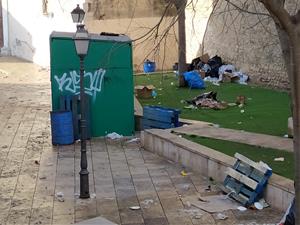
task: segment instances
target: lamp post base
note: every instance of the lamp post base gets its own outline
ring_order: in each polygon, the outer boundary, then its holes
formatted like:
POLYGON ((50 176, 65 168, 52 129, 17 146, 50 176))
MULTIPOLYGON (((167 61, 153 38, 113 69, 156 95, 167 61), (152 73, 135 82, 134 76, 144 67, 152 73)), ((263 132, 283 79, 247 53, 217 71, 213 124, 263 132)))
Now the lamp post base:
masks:
POLYGON ((79 197, 84 199, 85 198, 90 198, 89 187, 89 179, 88 174, 90 173, 86 170, 87 171, 81 171, 79 172, 80 176, 80 195, 79 197))

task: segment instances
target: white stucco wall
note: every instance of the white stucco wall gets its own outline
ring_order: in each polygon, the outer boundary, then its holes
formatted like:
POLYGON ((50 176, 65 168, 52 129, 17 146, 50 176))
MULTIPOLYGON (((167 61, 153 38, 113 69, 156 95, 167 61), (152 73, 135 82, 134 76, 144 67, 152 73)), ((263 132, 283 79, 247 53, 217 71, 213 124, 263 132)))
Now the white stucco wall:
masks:
MULTIPOLYGON (((133 43, 133 66, 135 71, 143 71, 143 62, 147 59, 155 62, 157 70, 170 70, 175 62, 177 62, 178 52, 177 44, 175 35, 177 35, 177 25, 176 23, 174 29, 171 29, 166 36, 166 41, 161 43, 157 48, 158 41, 155 42, 153 36, 141 39, 133 43)), ((146 17, 144 18, 136 18, 132 19, 126 18, 119 19, 99 20, 93 20, 86 17, 86 25, 89 31, 93 33, 99 33, 103 31, 108 32, 126 34, 133 40, 137 39, 141 37, 148 32, 150 28, 154 27, 160 19, 160 17, 146 17)), ((164 29, 171 23, 171 18, 167 18, 162 21, 159 31, 159 34, 163 33, 164 29)))
POLYGON ((186 11, 186 54, 187 62, 189 63, 190 62, 195 58, 202 55, 202 43, 205 32, 209 18, 213 8, 212 6, 213 2, 213 0, 201 0, 195 1, 195 0, 187 6, 186 11))
POLYGON ((28 0, 24 1, 16 0, 2 0, 4 19, 4 42, 6 49, 10 51, 11 55, 19 57, 36 63, 43 66, 49 66, 49 36, 52 31, 75 31, 76 27, 72 22, 70 12, 76 7, 76 3, 82 5, 84 1, 82 0, 72 0, 48 1, 48 15, 43 15, 42 4, 42 0, 28 0))
MULTIPOLYGON (((32 61, 42 66, 49 66, 50 61, 49 44, 49 36, 52 31, 75 31, 75 26, 72 22, 70 13, 77 3, 82 7, 85 0, 62 0, 58 1, 48 0, 48 15, 43 15, 42 4, 43 0, 28 0, 24 1, 16 0, 2 0, 3 9, 4 47, 1 51, 1 54, 8 54, 32 61)), ((194 0, 194 5, 189 5, 186 10, 187 60, 188 63, 194 58, 201 55, 201 46, 207 23, 212 7, 212 0, 194 0)), ((90 32, 100 33, 100 31, 126 33, 133 39, 137 37, 150 27, 154 26, 160 18, 155 16, 144 18, 140 17, 135 19, 122 18, 121 20, 92 20, 87 12, 86 24, 90 32)), ((177 24, 175 24, 175 29, 172 29, 164 46, 166 50, 160 49, 160 52, 155 52, 149 53, 155 44, 152 40, 141 43, 143 44, 134 45, 134 63, 135 69, 139 69, 145 57, 157 61, 157 67, 161 69, 170 69, 173 63, 177 61, 177 46, 175 34, 177 35, 177 24)), ((161 25, 162 30, 168 25, 168 21, 164 21, 166 25, 161 25)))

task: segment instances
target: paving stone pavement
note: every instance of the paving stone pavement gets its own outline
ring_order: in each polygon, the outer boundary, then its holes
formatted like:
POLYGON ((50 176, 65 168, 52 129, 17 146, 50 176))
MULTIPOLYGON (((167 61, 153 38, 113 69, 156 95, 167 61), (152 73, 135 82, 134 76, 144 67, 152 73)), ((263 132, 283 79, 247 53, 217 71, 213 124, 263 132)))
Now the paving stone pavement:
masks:
POLYGON ((162 225, 169 224, 173 225, 224 224, 274 224, 280 220, 282 213, 271 208, 260 211, 248 210, 242 213, 236 210, 223 212, 229 217, 225 220, 218 220, 216 214, 210 214, 193 207, 189 208, 186 202, 182 202, 182 197, 198 194, 208 194, 205 190, 210 183, 208 179, 190 171, 186 177, 179 174, 183 168, 179 165, 168 161, 141 148, 139 143, 128 143, 124 140, 114 141, 102 138, 94 138, 87 143, 88 168, 90 172, 89 177, 91 199, 79 199, 80 143, 66 146, 52 146, 51 139, 49 114, 50 108, 50 87, 48 71, 32 64, 12 58, 6 58, 0 57, 0 171, 0 224, 71 224, 99 216, 103 217, 115 223, 125 225, 162 225), (133 211, 130 206, 138 206, 141 208, 133 211), (58 192, 63 193, 63 198, 57 197, 58 192))

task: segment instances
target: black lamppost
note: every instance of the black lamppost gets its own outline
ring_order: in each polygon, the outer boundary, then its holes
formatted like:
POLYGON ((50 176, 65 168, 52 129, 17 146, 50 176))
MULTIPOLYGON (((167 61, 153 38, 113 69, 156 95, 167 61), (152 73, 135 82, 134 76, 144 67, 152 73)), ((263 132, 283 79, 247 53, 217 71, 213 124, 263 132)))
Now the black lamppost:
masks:
POLYGON ((85 13, 78 5, 71 13, 72 17, 74 23, 77 23, 77 30, 74 37, 74 41, 77 54, 80 59, 80 109, 81 115, 80 124, 80 128, 81 138, 80 136, 81 144, 81 163, 80 161, 81 169, 79 173, 80 177, 80 198, 90 198, 89 189, 89 173, 87 169, 86 141, 87 133, 85 109, 85 104, 84 81, 84 59, 87 54, 89 45, 89 36, 87 31, 82 23, 85 13))

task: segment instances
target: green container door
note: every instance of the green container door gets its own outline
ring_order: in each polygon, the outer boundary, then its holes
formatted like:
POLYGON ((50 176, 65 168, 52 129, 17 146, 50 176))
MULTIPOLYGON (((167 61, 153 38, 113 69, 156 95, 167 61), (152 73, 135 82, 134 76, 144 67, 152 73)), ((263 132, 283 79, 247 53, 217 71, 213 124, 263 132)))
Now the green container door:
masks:
MULTIPOLYGON (((132 47, 130 39, 126 36, 108 37, 110 36, 91 35, 91 39, 88 54, 85 59, 85 75, 84 79, 85 85, 85 93, 89 95, 91 120, 91 131, 93 137, 103 136, 109 133, 114 132, 127 136, 133 134, 134 130, 133 78, 132 59, 132 47)), ((53 32, 50 38, 51 70, 52 109, 53 110, 59 110, 59 99, 61 95, 74 95, 79 94, 80 90, 79 61, 72 38, 73 33, 67 33, 53 32)))

